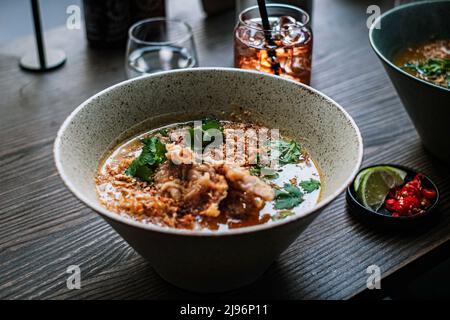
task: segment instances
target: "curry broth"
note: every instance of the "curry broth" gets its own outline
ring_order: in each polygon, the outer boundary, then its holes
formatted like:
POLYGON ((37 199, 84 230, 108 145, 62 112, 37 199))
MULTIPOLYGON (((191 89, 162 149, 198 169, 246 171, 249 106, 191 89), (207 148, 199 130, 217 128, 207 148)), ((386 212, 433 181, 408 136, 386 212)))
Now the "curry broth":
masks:
MULTIPOLYGON (((175 124, 159 128, 143 133, 119 145, 106 156, 99 168, 96 183, 99 200, 107 209, 141 222, 176 228, 222 230, 245 227, 277 221, 313 208, 320 199, 322 189, 320 171, 305 149, 301 148, 301 154, 295 163, 280 164, 276 169, 270 169, 270 176, 255 174, 255 165, 247 162, 243 163, 235 171, 246 179, 262 186, 261 181, 266 185, 265 194, 268 188, 273 190, 274 198, 270 200, 262 200, 259 194, 251 195, 251 190, 241 190, 242 183, 230 180, 234 169, 226 168, 214 164, 214 169, 198 167, 217 185, 226 181, 228 188, 221 197, 216 197, 216 189, 205 189, 204 198, 223 198, 218 202, 217 209, 221 212, 209 215, 192 205, 188 206, 172 201, 170 193, 160 191, 172 183, 183 184, 184 198, 190 191, 185 189, 194 188, 181 171, 194 169, 188 166, 181 170, 168 160, 156 169, 155 181, 151 182, 142 181, 138 178, 130 177, 125 174, 127 168, 143 152, 142 139, 155 137, 167 146, 181 144, 179 137, 192 127, 190 122, 175 124), (158 182, 160 172, 167 169, 174 172, 173 176, 169 176, 163 183, 158 182), (141 204, 148 205, 153 201, 163 203, 158 210, 143 209, 141 204), (296 196, 286 193, 285 185, 293 186, 296 196), (296 193, 297 188, 301 193, 301 201, 296 193), (309 190, 304 190, 302 184, 309 190), (166 202, 171 204, 165 207, 166 202), (280 207, 289 207, 281 210, 280 207), (256 181, 256 175, 260 181, 256 181)), ((226 138, 230 128, 249 128, 258 130, 264 127, 251 124, 220 121, 226 138)), ((201 200, 198 207, 205 207, 206 200, 201 200)), ((287 139, 281 135, 280 139, 287 139)), ((176 191, 173 196, 178 196, 176 191)))
POLYGON ((396 55, 393 62, 396 65, 415 77, 435 84, 441 86, 448 88, 450 87, 450 40, 433 40, 435 41, 430 41, 406 48, 396 55))

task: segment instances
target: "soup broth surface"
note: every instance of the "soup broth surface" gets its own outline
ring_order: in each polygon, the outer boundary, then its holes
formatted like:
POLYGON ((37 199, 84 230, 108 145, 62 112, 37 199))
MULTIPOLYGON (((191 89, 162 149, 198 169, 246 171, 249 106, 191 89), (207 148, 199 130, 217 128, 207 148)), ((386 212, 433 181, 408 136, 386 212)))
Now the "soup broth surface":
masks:
MULTIPOLYGON (((103 206, 112 211, 138 221, 172 228, 222 230, 251 226, 275 221, 293 216, 314 207, 320 199, 322 185, 319 170, 305 149, 296 141, 280 136, 264 144, 251 142, 254 135, 269 129, 259 125, 225 121, 216 121, 212 123, 223 133, 223 143, 219 143, 215 146, 202 145, 204 158, 200 161, 192 163, 185 161, 187 156, 193 157, 195 148, 192 143, 193 123, 178 123, 146 132, 119 145, 110 153, 100 165, 96 179, 98 197, 103 206), (145 152, 151 151, 153 145, 144 145, 153 137, 152 143, 158 140, 158 145, 164 148, 164 159, 159 163, 144 166, 144 174, 129 169, 142 159, 145 152), (237 151, 237 145, 233 145, 231 151, 226 143, 230 138, 236 140, 236 130, 241 134, 245 132, 253 132, 243 140, 243 147, 237 151), (276 153, 281 157, 275 165, 263 164, 262 154, 276 153), (232 153, 231 160, 224 156, 232 153), (148 168, 151 174, 146 176, 148 168)), ((202 129, 211 125, 203 121, 202 129)))
POLYGON ((394 62, 397 66, 401 68, 410 74, 416 77, 443 87, 450 88, 450 40, 438 40, 436 41, 431 41, 407 48, 403 50, 395 57, 394 62))

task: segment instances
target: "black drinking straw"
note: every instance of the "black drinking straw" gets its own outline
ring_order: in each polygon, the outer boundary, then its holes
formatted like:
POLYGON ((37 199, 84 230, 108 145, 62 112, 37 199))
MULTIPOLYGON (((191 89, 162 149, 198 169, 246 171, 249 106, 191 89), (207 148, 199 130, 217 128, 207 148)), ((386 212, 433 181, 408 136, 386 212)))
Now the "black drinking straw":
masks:
POLYGON ((263 26, 265 38, 270 47, 268 51, 268 54, 271 60, 271 67, 274 72, 275 75, 279 75, 280 64, 279 63, 277 58, 275 49, 274 48, 276 45, 271 36, 271 31, 270 33, 271 28, 270 24, 266 5, 265 0, 257 0, 260 14, 263 26))

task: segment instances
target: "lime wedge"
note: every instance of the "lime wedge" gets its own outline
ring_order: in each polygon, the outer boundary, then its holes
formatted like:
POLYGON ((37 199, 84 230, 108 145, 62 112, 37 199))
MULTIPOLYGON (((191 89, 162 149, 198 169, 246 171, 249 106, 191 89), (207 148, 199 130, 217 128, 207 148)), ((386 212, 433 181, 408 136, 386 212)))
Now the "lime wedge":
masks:
POLYGON ((354 185, 358 198, 364 206, 373 210, 377 211, 383 204, 387 195, 392 188, 402 185, 407 174, 405 171, 389 166, 378 166, 376 167, 372 167, 365 170, 360 173, 355 180, 354 185))
POLYGON ((365 175, 370 169, 368 169, 361 171, 356 177, 354 183, 354 190, 357 191, 359 189, 360 183, 362 179, 365 175))

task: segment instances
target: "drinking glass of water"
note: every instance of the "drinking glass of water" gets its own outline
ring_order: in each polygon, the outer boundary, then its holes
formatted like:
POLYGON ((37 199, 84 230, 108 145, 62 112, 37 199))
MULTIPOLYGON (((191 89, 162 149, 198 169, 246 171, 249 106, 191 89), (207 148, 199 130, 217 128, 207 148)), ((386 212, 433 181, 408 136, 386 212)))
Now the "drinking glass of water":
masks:
POLYGON ((191 68, 199 66, 191 27, 187 23, 177 20, 172 20, 164 18, 151 18, 139 22, 135 24, 130 28, 126 57, 126 69, 128 78, 132 78, 152 73, 176 69, 191 68))

